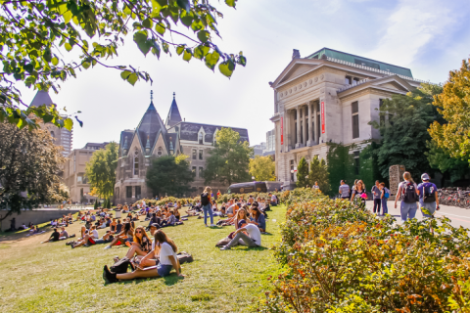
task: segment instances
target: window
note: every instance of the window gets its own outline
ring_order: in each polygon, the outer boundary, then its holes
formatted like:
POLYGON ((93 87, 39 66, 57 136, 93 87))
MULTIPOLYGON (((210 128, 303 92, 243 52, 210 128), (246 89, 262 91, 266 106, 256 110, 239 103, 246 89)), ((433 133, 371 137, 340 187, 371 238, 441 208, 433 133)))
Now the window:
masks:
POLYGON ((304 140, 303 135, 303 121, 300 121, 300 143, 303 143, 303 138, 304 140))
MULTIPOLYGON (((317 128, 316 133, 317 139, 319 142, 319 140, 321 133, 321 115, 318 113, 317 116, 317 128)), ((319 112, 320 111, 316 111, 318 112, 319 112)))
POLYGON ((353 102, 351 106, 352 108, 352 132, 353 134, 352 139, 359 138, 359 121, 358 102, 356 101, 354 102, 353 102))
POLYGON ((163 154, 163 150, 162 147, 159 147, 158 150, 158 156, 161 156, 163 154))
POLYGON ((203 167, 199 167, 199 177, 201 177, 202 179, 203 175, 203 167))
POLYGON ((193 149, 192 152, 192 159, 195 160, 197 159, 197 153, 196 149, 193 149))
POLYGON ((354 154, 354 163, 355 171, 355 175, 359 175, 360 173, 360 153, 359 151, 355 151, 354 154))
POLYGON ((357 85, 359 83, 360 79, 358 78, 354 78, 352 83, 353 85, 357 85))
POLYGON ((82 182, 82 176, 77 176, 77 183, 81 184, 82 182))
POLYGON ((199 144, 203 144, 204 139, 204 135, 203 132, 199 132, 198 138, 199 142, 199 144))
POLYGON ((54 131, 50 131, 51 136, 54 138, 55 138, 55 134, 54 131))
POLYGON ((135 197, 136 199, 140 199, 141 197, 141 186, 135 186, 135 197))
POLYGON ((192 171, 195 175, 196 173, 196 166, 193 166, 192 169, 192 171))
POLYGON ((291 181, 294 181, 294 160, 290 160, 290 167, 291 177, 291 181))
POLYGON ((199 160, 203 160, 203 150, 199 150, 199 160))
POLYGON ((138 153, 139 152, 135 151, 134 160, 134 176, 138 176, 139 174, 139 158, 138 153))
POLYGON ((294 129, 294 133, 295 141, 293 142, 298 143, 297 132, 297 126, 298 128, 297 122, 295 122, 294 129))
POLYGON ((83 188, 81 188, 80 191, 80 202, 81 202, 84 196, 83 188))
POLYGON ((379 99, 379 124, 381 127, 385 126, 385 114, 381 112, 381 108, 383 104, 383 99, 379 99))
POLYGON ((350 76, 346 76, 345 79, 345 84, 347 85, 351 85, 352 83, 352 78, 350 76))
POLYGON ((127 186, 126 189, 126 197, 128 198, 132 198, 132 186, 127 186))
POLYGON ((74 153, 73 158, 73 172, 76 172, 76 156, 74 153))

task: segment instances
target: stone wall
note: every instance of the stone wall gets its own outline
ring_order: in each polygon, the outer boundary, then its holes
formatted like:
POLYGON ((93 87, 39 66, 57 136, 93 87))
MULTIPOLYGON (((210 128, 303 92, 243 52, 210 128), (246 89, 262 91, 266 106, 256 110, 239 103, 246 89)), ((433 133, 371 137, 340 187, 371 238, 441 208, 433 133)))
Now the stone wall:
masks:
POLYGON ((403 174, 406 170, 404 166, 402 165, 391 165, 389 169, 389 173, 390 199, 395 199, 396 194, 398 190, 398 184, 403 181, 403 174))
MULTIPOLYGON (((20 227, 23 223, 27 226, 31 221, 34 225, 47 222, 53 219, 63 218, 61 217, 70 213, 74 214, 80 211, 79 210, 67 209, 34 209, 32 210, 22 210, 20 214, 13 213, 1 222, 1 230, 3 231, 10 228, 10 220, 15 217, 16 221, 16 228, 20 227)), ((0 215, 3 216, 8 212, 4 210, 0 210, 0 215)))

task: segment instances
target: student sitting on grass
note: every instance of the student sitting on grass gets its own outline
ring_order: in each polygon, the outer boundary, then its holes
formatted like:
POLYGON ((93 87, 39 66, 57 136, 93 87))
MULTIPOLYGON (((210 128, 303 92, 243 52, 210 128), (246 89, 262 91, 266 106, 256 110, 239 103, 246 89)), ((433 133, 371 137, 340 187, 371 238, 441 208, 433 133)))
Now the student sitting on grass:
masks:
POLYGON ((238 223, 242 226, 238 230, 234 232, 234 238, 224 247, 220 250, 230 250, 234 246, 240 244, 246 245, 249 247, 257 247, 261 246, 261 235, 260 231, 258 227, 252 224, 247 224, 245 220, 242 220, 238 223), (244 233, 247 231, 248 235, 244 233))
POLYGON ((72 249, 85 245, 90 246, 90 245, 94 245, 96 243, 95 240, 99 239, 99 236, 95 226, 92 226, 90 231, 87 231, 84 236, 83 239, 71 244, 72 249))
MULTIPOLYGON (((134 236, 132 244, 128 251, 126 255, 127 258, 131 259, 134 255, 141 256, 146 256, 152 249, 152 244, 151 240, 148 236, 143 226, 138 226, 135 230, 134 232, 134 236)), ((116 263, 118 259, 115 258, 116 263)), ((155 226, 152 227, 155 228, 155 226)))
POLYGON ((57 228, 54 228, 54 230, 50 237, 47 241, 42 242, 42 243, 51 242, 59 241, 60 235, 60 234, 57 230, 57 228))
POLYGON ((137 266, 141 268, 148 265, 152 266, 157 263, 157 256, 159 259, 159 263, 155 268, 144 270, 138 268, 134 271, 130 273, 118 274, 111 272, 107 266, 104 266, 103 277, 107 284, 117 282, 120 280, 132 280, 138 278, 143 278, 164 277, 169 275, 173 267, 179 277, 185 277, 180 272, 180 266, 176 255, 177 247, 173 241, 167 237, 165 233, 161 230, 158 230, 155 234, 154 238, 155 238, 152 251, 143 258, 137 266))
POLYGON ((120 240, 124 242, 126 246, 130 247, 132 245, 134 233, 133 235, 133 231, 134 232, 132 227, 130 223, 125 223, 124 226, 124 230, 116 235, 114 239, 111 243, 111 244, 105 247, 105 249, 111 249, 113 245, 117 244, 120 240))
POLYGON ((251 211, 251 215, 250 220, 248 223, 256 225, 259 228, 260 232, 265 232, 266 230, 266 224, 265 217, 256 206, 252 206, 251 211))

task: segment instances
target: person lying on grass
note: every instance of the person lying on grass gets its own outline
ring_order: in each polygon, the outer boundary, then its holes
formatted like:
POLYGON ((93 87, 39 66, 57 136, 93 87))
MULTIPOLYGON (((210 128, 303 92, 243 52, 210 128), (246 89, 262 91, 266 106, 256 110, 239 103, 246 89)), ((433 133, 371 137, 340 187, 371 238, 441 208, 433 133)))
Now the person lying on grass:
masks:
POLYGON ((176 255, 177 247, 173 241, 167 237, 165 233, 161 230, 159 230, 155 233, 154 240, 153 250, 143 258, 136 270, 130 273, 117 274, 110 271, 107 265, 104 266, 103 273, 103 277, 106 283, 112 283, 117 282, 120 280, 132 280, 138 278, 143 278, 164 277, 169 275, 173 267, 179 277, 184 277, 180 271, 180 266, 176 255), (159 264, 154 268, 146 270, 143 268, 148 266, 143 264, 150 264, 155 265, 157 262, 157 256, 159 259, 159 264), (157 251, 157 246, 158 248, 158 254, 157 251), (147 261, 152 260, 154 261, 147 261))
POLYGON ((257 247, 261 246, 261 235, 260 231, 258 227, 252 224, 248 224, 245 220, 240 220, 239 223, 241 227, 233 233, 234 237, 225 247, 221 248, 221 250, 230 250, 234 246, 240 244, 246 245, 249 247, 257 247))
POLYGON ((131 223, 125 222, 123 231, 117 234, 114 239, 109 245, 104 248, 107 249, 111 249, 112 246, 117 244, 120 240, 122 243, 123 241, 126 246, 131 247, 133 240, 134 234, 134 230, 132 227, 131 223))

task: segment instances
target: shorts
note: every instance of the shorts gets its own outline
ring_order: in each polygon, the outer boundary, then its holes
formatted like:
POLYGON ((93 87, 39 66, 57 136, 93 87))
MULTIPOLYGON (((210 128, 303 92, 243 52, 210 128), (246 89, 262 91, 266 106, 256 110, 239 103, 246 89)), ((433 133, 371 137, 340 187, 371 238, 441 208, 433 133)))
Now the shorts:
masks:
POLYGON ((127 238, 123 241, 126 242, 132 243, 133 242, 133 238, 127 238))
POLYGON ((164 277, 169 275, 171 270, 174 267, 171 265, 167 265, 159 264, 158 266, 157 264, 157 268, 158 274, 159 276, 164 277))
POLYGON ((95 240, 91 237, 89 237, 88 242, 89 245, 93 245, 96 244, 95 240))

